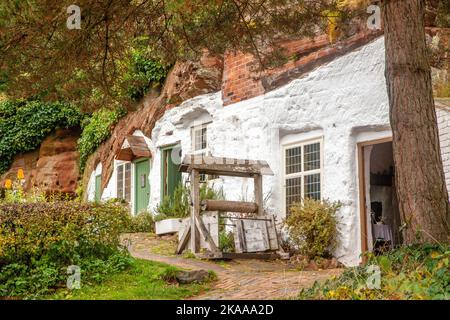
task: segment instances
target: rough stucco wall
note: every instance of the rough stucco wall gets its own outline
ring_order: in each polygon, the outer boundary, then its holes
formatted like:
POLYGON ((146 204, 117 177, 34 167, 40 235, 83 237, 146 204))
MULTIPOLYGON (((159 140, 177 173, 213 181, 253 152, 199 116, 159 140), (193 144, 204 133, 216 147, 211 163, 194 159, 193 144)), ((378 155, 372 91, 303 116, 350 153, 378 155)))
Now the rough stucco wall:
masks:
POLYGON ((441 153, 446 179, 447 190, 450 191, 450 112, 449 108, 442 107, 438 107, 436 110, 438 122, 440 142, 441 149, 441 153))
MULTIPOLYGON (((339 213, 340 225, 340 244, 336 254, 340 261, 352 266, 359 262, 360 247, 359 238, 359 217, 357 207, 356 133, 375 131, 389 128, 388 107, 384 75, 384 42, 381 38, 312 72, 304 78, 293 81, 289 84, 262 96, 224 107, 222 103, 220 92, 197 97, 184 102, 178 107, 167 111, 156 123, 152 132, 150 146, 153 156, 150 178, 151 184, 151 197, 149 207, 154 209, 160 199, 160 153, 158 147, 180 141, 184 154, 191 150, 190 126, 203 123, 198 118, 209 114, 213 121, 208 128, 208 144, 212 155, 250 159, 262 159, 267 161, 276 175, 263 178, 264 194, 271 193, 267 205, 267 210, 277 215, 279 222, 283 217, 281 143, 323 136, 324 165, 322 191, 323 198, 342 201, 344 205, 339 213)), ((235 178, 222 178, 214 181, 215 185, 223 185, 227 199, 250 199, 253 187, 251 182, 235 178)), ((104 199, 115 187, 115 181, 111 178, 104 194, 104 199)))
MULTIPOLYGON (((208 127, 208 144, 210 154, 217 156, 266 160, 276 175, 263 178, 264 193, 270 195, 265 208, 270 212, 276 214, 279 222, 284 218, 282 184, 282 144, 313 138, 323 138, 323 165, 322 196, 327 199, 341 201, 343 206, 339 213, 339 225, 340 242, 335 254, 341 262, 347 265, 358 265, 361 251, 357 167, 356 143, 390 136, 388 99, 385 88, 384 67, 384 39, 380 38, 365 46, 313 71, 305 77, 264 95, 224 107, 220 92, 195 97, 166 112, 155 124, 148 141, 153 156, 150 176, 151 190, 149 209, 153 210, 160 201, 160 154, 159 147, 180 142, 184 154, 191 152, 190 127, 213 120, 208 127)), ((223 186, 226 197, 231 200, 252 199, 253 182, 235 178, 221 178, 211 181, 217 186, 223 186)), ((116 180, 113 174, 103 194, 104 199, 114 196, 116 180)))

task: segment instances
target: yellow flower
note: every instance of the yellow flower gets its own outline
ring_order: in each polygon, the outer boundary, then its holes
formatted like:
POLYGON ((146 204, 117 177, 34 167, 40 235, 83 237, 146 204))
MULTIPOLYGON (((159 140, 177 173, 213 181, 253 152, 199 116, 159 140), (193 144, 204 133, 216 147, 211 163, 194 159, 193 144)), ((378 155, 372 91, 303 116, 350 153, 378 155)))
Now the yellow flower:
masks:
POLYGON ((21 168, 19 168, 17 173, 17 177, 19 180, 23 180, 24 178, 24 170, 21 168))
POLYGON ((6 179, 5 181, 5 185, 4 185, 6 189, 11 189, 12 187, 12 180, 10 179, 6 179))

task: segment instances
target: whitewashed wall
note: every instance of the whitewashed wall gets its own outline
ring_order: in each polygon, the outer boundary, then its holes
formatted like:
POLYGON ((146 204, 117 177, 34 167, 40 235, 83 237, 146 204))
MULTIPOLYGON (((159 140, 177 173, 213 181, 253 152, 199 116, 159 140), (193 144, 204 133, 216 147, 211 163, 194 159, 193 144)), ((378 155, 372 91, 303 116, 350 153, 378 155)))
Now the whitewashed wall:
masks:
MULTIPOLYGON (((214 156, 261 160, 266 160, 276 175, 263 177, 264 194, 271 193, 265 209, 277 215, 279 222, 283 218, 282 177, 282 144, 318 137, 323 139, 323 167, 322 198, 341 201, 344 205, 339 213, 340 225, 340 243, 334 254, 346 265, 357 265, 360 260, 360 223, 358 205, 358 191, 356 143, 390 136, 387 95, 384 74, 384 40, 381 38, 328 64, 289 84, 262 96, 224 107, 222 103, 220 92, 196 97, 167 112, 156 124, 148 143, 153 155, 151 172, 149 176, 151 188, 149 209, 154 209, 160 201, 160 147, 180 142, 184 154, 191 152, 191 126, 213 121, 208 127, 208 140, 209 152, 214 156)), ((253 182, 237 178, 221 178, 213 181, 217 187, 222 185, 228 200, 252 199, 253 182)), ((114 197, 115 173, 105 190, 102 198, 114 197)), ((446 159, 450 171, 450 155, 446 159)))

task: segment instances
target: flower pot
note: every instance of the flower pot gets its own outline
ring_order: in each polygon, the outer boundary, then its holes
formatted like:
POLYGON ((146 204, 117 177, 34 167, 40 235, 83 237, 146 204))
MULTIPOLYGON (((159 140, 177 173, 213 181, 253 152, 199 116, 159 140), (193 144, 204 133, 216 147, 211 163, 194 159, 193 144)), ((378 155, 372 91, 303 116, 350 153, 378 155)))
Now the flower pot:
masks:
POLYGON ((172 219, 167 219, 155 222, 155 231, 157 235, 161 235, 165 234, 176 233, 179 231, 181 224, 181 219, 177 218, 170 218, 172 219))

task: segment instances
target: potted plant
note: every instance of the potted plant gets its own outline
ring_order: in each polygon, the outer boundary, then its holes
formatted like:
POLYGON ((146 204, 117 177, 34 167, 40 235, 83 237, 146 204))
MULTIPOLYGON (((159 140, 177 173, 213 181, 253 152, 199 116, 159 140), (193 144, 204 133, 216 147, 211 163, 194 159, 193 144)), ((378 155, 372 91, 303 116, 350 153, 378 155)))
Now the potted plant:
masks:
MULTIPOLYGON (((156 214, 154 218, 155 222, 155 231, 157 235, 160 235, 179 232, 182 227, 186 222, 185 220, 190 216, 190 204, 189 189, 180 183, 176 188, 172 196, 166 196, 156 209, 156 214)), ((224 199, 223 193, 222 189, 216 191, 213 187, 209 187, 205 182, 200 189, 200 200, 207 199, 224 199)))
POLYGON ((178 232, 182 223, 182 219, 188 216, 190 211, 189 197, 189 193, 188 189, 181 184, 179 184, 174 191, 173 196, 166 196, 160 204, 156 209, 156 214, 154 218, 155 222, 155 231, 157 235, 160 235, 178 232))

